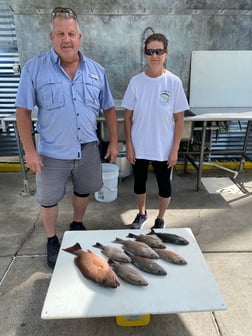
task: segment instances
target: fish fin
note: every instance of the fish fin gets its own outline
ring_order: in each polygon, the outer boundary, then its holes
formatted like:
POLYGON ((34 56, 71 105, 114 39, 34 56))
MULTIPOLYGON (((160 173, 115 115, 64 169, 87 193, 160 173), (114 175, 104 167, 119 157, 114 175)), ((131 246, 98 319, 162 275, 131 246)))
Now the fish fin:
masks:
POLYGON ((76 243, 76 244, 68 248, 63 249, 64 251, 74 254, 76 254, 76 250, 77 251, 82 249, 79 243, 76 243))
POLYGON ((123 240, 120 238, 116 237, 114 241, 111 242, 115 243, 123 243, 123 240))
POLYGON ((103 246, 101 243, 97 242, 95 242, 97 243, 93 245, 93 247, 102 248, 103 246))
POLYGON ((111 258, 109 258, 108 261, 107 261, 109 265, 112 265, 117 263, 111 258))
POLYGON ((132 233, 130 233, 126 236, 129 238, 136 238, 138 236, 132 233))
MULTIPOLYGON (((135 255, 129 251, 125 248, 123 248, 124 252, 132 259, 132 257, 135 255)), ((132 260, 131 259, 131 261, 132 261, 132 260)))

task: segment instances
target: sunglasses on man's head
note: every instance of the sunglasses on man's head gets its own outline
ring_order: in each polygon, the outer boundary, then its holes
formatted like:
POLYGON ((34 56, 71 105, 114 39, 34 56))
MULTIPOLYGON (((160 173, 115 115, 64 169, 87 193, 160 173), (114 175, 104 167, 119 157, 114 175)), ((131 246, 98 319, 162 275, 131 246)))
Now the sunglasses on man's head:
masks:
POLYGON ((60 7, 56 7, 51 13, 51 16, 54 17, 59 16, 63 14, 67 14, 71 16, 76 19, 77 19, 77 15, 74 10, 73 10, 69 8, 60 7))
POLYGON ((157 55, 162 55, 168 50, 166 49, 146 49, 145 52, 146 55, 150 56, 154 55, 155 52, 156 54, 157 55))

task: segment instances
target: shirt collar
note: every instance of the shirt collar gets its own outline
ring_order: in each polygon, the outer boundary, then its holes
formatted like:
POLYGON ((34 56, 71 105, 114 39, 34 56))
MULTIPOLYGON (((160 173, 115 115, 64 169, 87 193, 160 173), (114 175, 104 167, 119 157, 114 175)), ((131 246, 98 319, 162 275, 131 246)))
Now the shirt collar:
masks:
MULTIPOLYGON (((54 63, 58 63, 60 59, 58 55, 53 48, 53 46, 50 51, 51 57, 54 63)), ((80 59, 80 63, 84 64, 85 62, 85 60, 83 54, 79 51, 78 51, 80 59)))

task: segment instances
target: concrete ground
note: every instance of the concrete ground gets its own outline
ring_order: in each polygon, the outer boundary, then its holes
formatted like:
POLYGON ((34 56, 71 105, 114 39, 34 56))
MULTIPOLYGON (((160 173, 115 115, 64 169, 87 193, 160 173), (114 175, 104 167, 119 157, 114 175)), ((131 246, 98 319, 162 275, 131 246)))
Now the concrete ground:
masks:
MULTIPOLYGON (((25 197, 20 195, 22 188, 21 173, 0 173, 0 285, 0 336, 20 336, 41 335, 54 336, 58 335, 91 336, 133 336, 245 336, 252 335, 252 252, 252 171, 244 171, 239 174, 237 179, 248 193, 232 193, 211 194, 202 186, 199 192, 195 191, 196 183, 195 173, 191 171, 185 175, 175 171, 173 175, 173 196, 171 204, 166 214, 167 227, 191 228, 227 303, 228 309, 224 311, 204 312, 163 315, 152 315, 150 324, 142 327, 122 327, 117 325, 114 317, 64 320, 42 320, 40 315, 51 277, 51 272, 46 263, 46 242, 37 204, 34 196, 25 197)), ((122 229, 134 219, 137 211, 132 189, 133 180, 131 176, 118 184, 118 199, 111 203, 98 203, 92 196, 85 220, 85 224, 88 229, 122 229)), ((58 223, 58 234, 60 239, 72 220, 71 203, 71 184, 69 183, 65 199, 61 202, 58 223)), ((148 206, 149 224, 153 222, 156 216, 156 185, 152 171, 148 181, 148 206)), ((34 176, 29 174, 30 188, 34 188, 34 176)), ((216 172, 223 176, 223 172, 216 172)))

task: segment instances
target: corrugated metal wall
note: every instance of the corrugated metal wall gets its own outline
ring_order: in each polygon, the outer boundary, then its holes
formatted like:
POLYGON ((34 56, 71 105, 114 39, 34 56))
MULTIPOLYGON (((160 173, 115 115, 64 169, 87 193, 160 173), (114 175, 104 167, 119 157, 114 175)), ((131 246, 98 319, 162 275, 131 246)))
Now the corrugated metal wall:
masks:
MULTIPOLYGON (((15 99, 20 76, 14 73, 13 67, 15 63, 19 63, 15 27, 13 14, 9 6, 7 1, 0 0, 0 118, 15 112, 15 99)), ((8 129, 0 128, 0 156, 10 156, 17 155, 17 149, 13 127, 9 125, 8 129)))
MULTIPOLYGON (((216 151, 220 151, 224 150, 229 153, 224 155, 224 154, 213 154, 209 157, 214 161, 219 160, 224 161, 222 160, 230 161, 240 159, 240 155, 237 153, 242 151, 243 147, 244 139, 246 133, 247 125, 247 121, 233 121, 225 124, 223 122, 219 124, 219 129, 212 131, 211 135, 210 144, 209 146, 211 150, 216 151)), ((250 127, 248 140, 247 145, 247 150, 246 152, 249 157, 252 158, 252 131, 250 127)))

